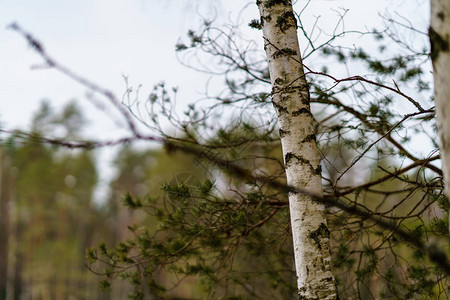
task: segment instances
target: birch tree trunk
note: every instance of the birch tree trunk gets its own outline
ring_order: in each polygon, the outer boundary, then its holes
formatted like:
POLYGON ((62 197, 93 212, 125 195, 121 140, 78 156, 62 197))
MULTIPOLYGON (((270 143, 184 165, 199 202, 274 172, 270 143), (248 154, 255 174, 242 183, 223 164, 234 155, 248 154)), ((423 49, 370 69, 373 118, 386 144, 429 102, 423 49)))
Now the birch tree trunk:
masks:
POLYGON ((321 167, 314 132, 313 117, 310 110, 309 87, 305 79, 298 42, 296 21, 291 0, 262 0, 257 2, 260 13, 262 27, 272 86, 272 101, 277 113, 287 179, 287 184, 307 193, 289 193, 289 199, 299 299, 337 299, 334 276, 331 271, 331 259, 329 245, 329 232, 325 215, 325 209, 323 205, 313 201, 311 195, 322 197, 321 167))
POLYGON ((435 104, 438 131, 440 143, 440 154, 445 183, 445 193, 448 199, 450 199, 450 189, 449 185, 450 181, 450 0, 430 0, 431 13, 430 17, 431 25, 429 30, 429 34, 431 45, 431 56, 433 65, 435 104))

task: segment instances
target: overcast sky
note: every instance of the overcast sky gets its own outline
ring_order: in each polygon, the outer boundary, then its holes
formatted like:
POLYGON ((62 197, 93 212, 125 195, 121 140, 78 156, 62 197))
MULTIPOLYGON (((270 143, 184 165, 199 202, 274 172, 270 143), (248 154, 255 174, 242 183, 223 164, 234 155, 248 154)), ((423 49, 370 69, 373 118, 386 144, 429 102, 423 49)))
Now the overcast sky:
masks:
MULTIPOLYGON (((2 71, 0 75, 0 98, 1 104, 0 119, 5 127, 10 128, 28 125, 31 115, 42 99, 48 99, 57 107, 75 98, 86 109, 94 107, 84 99, 86 89, 52 70, 31 70, 32 66, 41 62, 38 56, 27 46, 22 37, 5 27, 15 21, 41 41, 51 56, 74 71, 121 95, 125 90, 123 75, 128 75, 133 85, 143 84, 148 90, 157 82, 164 80, 173 85, 192 87, 192 91, 200 88, 198 75, 177 63, 174 51, 174 46, 178 38, 186 31, 183 27, 187 25, 180 9, 176 9, 177 14, 172 13, 169 6, 150 4, 140 0, 125 1, 119 0, 77 0, 51 1, 13 0, 2 3, 0 13, 1 26, 0 43, 0 64, 2 71)), ((93 109, 89 109, 89 118, 98 120, 94 126, 105 136, 105 129, 115 130, 114 125, 105 118, 101 118, 102 113, 93 109)))
MULTIPOLYGON (((88 110, 90 119, 98 120, 94 127, 105 136, 105 130, 116 130, 115 126, 105 118, 86 101, 84 88, 52 70, 31 70, 32 66, 40 63, 40 59, 26 44, 18 34, 6 29, 8 24, 16 22, 40 40, 51 55, 66 66, 121 95, 125 89, 122 75, 127 75, 133 85, 144 84, 143 96, 157 82, 164 80, 170 85, 180 86, 181 99, 187 102, 193 102, 204 86, 205 76, 194 72, 180 65, 175 57, 174 46, 178 39, 184 36, 188 28, 196 28, 201 16, 218 19, 218 23, 224 23, 229 19, 236 20, 238 12, 247 1, 237 0, 211 1, 193 1, 171 0, 163 1, 141 0, 67 0, 63 1, 51 0, 0 0, 1 5, 0 14, 0 121, 5 128, 25 127, 42 99, 49 99, 56 107, 74 98, 88 110)), ((379 12, 399 12, 405 15, 411 15, 421 1, 411 0, 372 1, 350 0, 312 0, 303 21, 305 25, 313 22, 315 17, 321 15, 321 27, 333 26, 336 19, 336 10, 342 7, 350 9, 346 21, 346 29, 360 29, 366 26, 370 28, 380 24, 379 12)), ((240 21, 244 27, 251 18, 257 17, 256 5, 249 5, 240 21)), ((423 18, 417 21, 426 22, 428 12, 422 11, 417 14, 423 18)), ((259 38, 260 32, 255 31, 255 38, 259 38)), ((305 1, 298 1, 298 5, 304 5, 305 1)))
MULTIPOLYGON (((149 92, 154 85, 164 79, 170 86, 180 86, 180 102, 191 103, 200 97, 207 77, 181 66, 176 59, 174 46, 179 38, 184 36, 189 28, 197 28, 202 16, 216 19, 219 25, 230 20, 240 22, 244 29, 251 19, 259 17, 254 1, 236 0, 211 1, 167 0, 38 0, 0 0, 0 124, 2 128, 12 129, 17 128, 26 129, 41 100, 48 99, 54 107, 60 107, 74 98, 85 111, 90 122, 86 134, 91 137, 114 138, 121 131, 110 119, 85 99, 86 89, 53 70, 32 70, 32 66, 41 63, 40 59, 17 33, 6 28, 11 22, 16 22, 42 42, 50 55, 74 71, 111 90, 120 96, 125 90, 123 75, 127 75, 133 87, 143 83, 142 96, 149 92), (246 3, 251 3, 238 20, 238 13, 246 3)), ((321 16, 320 21, 321 28, 333 27, 337 18, 336 11, 342 8, 350 9, 345 20, 347 29, 373 28, 381 24, 379 13, 400 13, 426 25, 428 21, 428 12, 425 0, 312 0, 304 15, 303 24, 310 27, 317 16, 321 16)), ((254 38, 261 40, 261 32, 253 31, 254 38)), ((308 1, 297 1, 297 6, 302 6, 308 1)))

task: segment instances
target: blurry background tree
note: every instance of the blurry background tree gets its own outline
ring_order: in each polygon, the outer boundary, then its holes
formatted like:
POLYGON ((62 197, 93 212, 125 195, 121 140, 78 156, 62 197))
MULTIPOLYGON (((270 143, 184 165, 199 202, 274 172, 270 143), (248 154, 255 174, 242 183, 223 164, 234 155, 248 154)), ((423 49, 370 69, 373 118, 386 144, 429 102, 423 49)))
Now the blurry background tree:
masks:
MULTIPOLYGON (((43 135, 18 132, 3 145, 3 186, 14 187, 17 222, 9 215, 9 228, 18 232, 8 251, 16 263, 7 269, 23 282, 17 287, 44 297, 51 293, 69 290, 76 272, 56 271, 57 266, 36 276, 39 267, 59 258, 67 265, 64 254, 39 263, 42 252, 19 247, 20 242, 49 252, 70 247, 66 254, 78 248, 68 241, 76 237, 75 245, 85 246, 101 239, 105 241, 87 251, 89 268, 104 275, 100 286, 111 289, 102 295, 106 298, 162 298, 295 299, 297 293, 284 170, 266 60, 263 50, 241 33, 238 25, 217 26, 207 20, 202 28, 188 32, 188 40, 176 46, 183 63, 212 74, 211 86, 223 86, 223 90, 206 97, 207 101, 194 103, 181 117, 175 108, 177 89, 159 83, 145 101, 136 101, 133 87, 128 87, 123 103, 129 110, 119 108, 131 130, 129 138, 110 142, 83 141, 71 134, 67 126, 63 139, 53 139, 47 128, 43 135), (136 140, 163 142, 165 149, 141 150, 124 146, 117 159, 118 175, 112 184, 114 191, 105 206, 89 206, 95 171, 89 171, 92 185, 79 186, 85 198, 76 202, 59 200, 47 185, 46 175, 59 180, 56 191, 75 198, 80 174, 62 163, 66 154, 47 145, 51 144, 83 149, 136 140), (88 224, 89 241, 79 228, 86 220, 51 227, 52 222, 88 215, 91 208, 92 218, 88 224), (6 155, 15 152, 17 168, 12 183, 5 183, 6 155), (32 218, 34 227, 19 226, 32 218), (164 119, 172 125, 169 130, 161 127, 164 119), (54 165, 58 168, 42 174, 42 170, 54 165), (63 238, 70 231, 69 239, 56 241, 56 236, 63 238), (121 208, 117 203, 120 198, 127 208, 121 208), (67 274, 69 279, 62 281, 60 274, 67 274)), ((322 34, 317 24, 302 24, 302 14, 308 13, 306 7, 297 10, 296 16, 302 40, 307 42, 302 52, 312 99, 312 111, 317 116, 316 135, 322 159, 324 198, 318 200, 327 205, 334 271, 337 279, 339 295, 343 299, 448 298, 449 264, 448 202, 444 195, 436 134, 428 34, 404 20, 386 17, 386 29, 361 32, 347 32, 342 26, 344 10, 333 35, 322 34), (368 39, 370 48, 364 49, 354 44, 368 39), (353 36, 350 42, 338 37, 353 36)), ((85 85, 114 106, 120 101, 106 90, 82 80, 53 60, 32 36, 25 35, 31 45, 51 66, 85 85)), ((35 119, 36 129, 60 119, 46 117, 48 108, 43 107, 35 119)), ((75 160, 90 156, 82 151, 72 151, 75 160)), ((84 297, 101 298, 90 287, 84 297)), ((82 267, 76 253, 69 263, 82 267)), ((256 30, 261 23, 249 20, 250 26, 256 30)))
MULTIPOLYGON (((431 57, 433 65, 434 85, 438 134, 440 141, 440 146, 441 158, 443 167, 444 179, 447 185, 450 180, 450 121, 447 119, 450 112, 450 104, 448 100, 450 97, 450 78, 447 73, 450 67, 450 2, 441 0, 430 0, 430 23, 429 33, 431 48, 431 57)), ((446 195, 450 200, 450 188, 446 186, 446 195)))
POLYGON ((60 113, 53 112, 48 103, 43 103, 33 120, 30 138, 24 141, 20 139, 20 133, 12 134, 2 145, 2 218, 6 223, 1 236, 9 241, 2 245, 5 249, 2 258, 7 260, 7 267, 2 270, 3 300, 8 287, 8 299, 37 298, 44 299, 55 298, 59 299, 71 294, 80 298, 93 297, 97 294, 94 288, 95 280, 83 265, 83 252, 92 242, 92 238, 100 238, 102 229, 103 219, 92 203, 92 195, 97 182, 97 173, 92 153, 85 151, 68 151, 43 144, 39 138, 43 134, 50 134, 57 130, 64 131, 64 135, 71 138, 77 138, 77 132, 84 122, 81 113, 74 104, 68 106, 60 113))

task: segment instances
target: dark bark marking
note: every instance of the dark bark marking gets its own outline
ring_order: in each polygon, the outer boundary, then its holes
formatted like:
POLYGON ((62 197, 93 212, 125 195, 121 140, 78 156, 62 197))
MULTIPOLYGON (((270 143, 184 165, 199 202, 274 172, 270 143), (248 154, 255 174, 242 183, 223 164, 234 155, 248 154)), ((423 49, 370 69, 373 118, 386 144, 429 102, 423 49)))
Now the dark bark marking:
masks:
POLYGON ((307 165, 310 169, 311 173, 318 175, 320 175, 322 170, 320 163, 319 166, 316 168, 313 167, 309 160, 306 159, 300 156, 298 156, 292 153, 293 152, 287 152, 285 156, 285 165, 287 166, 291 160, 295 158, 298 161, 302 164, 307 165))
POLYGON ((278 113, 278 114, 287 113, 288 113, 288 112, 287 108, 279 104, 273 102, 273 106, 274 106, 278 113))
POLYGON ((297 22, 294 13, 291 11, 287 11, 289 12, 286 12, 282 15, 277 18, 276 23, 280 30, 280 31, 284 33, 287 30, 292 27, 297 28, 297 22))
POLYGON ((264 7, 269 8, 278 4, 283 4, 281 5, 288 6, 290 4, 290 0, 267 0, 264 7))
POLYGON ((314 171, 315 174, 320 175, 321 175, 322 171, 322 168, 320 164, 314 171))
POLYGON ((297 51, 292 49, 286 48, 284 48, 277 51, 273 54, 273 58, 276 58, 284 56, 293 56, 297 55, 297 51))
POLYGON ((431 27, 429 29, 429 36, 431 47, 431 55, 430 55, 433 62, 436 61, 441 51, 444 52, 449 52, 450 48, 449 42, 440 35, 431 27))
POLYGON ((312 116, 311 112, 306 108, 302 108, 296 111, 292 112, 292 116, 298 116, 302 114, 306 114, 312 116))
POLYGON ((263 18, 263 16, 260 18, 265 19, 265 21, 270 22, 272 19, 273 18, 269 15, 265 16, 263 18))
POLYGON ((330 232, 327 226, 323 223, 321 223, 318 229, 309 233, 309 238, 313 239, 315 243, 316 243, 319 250, 323 249, 322 248, 321 242, 323 238, 329 238, 330 236, 330 232))
POLYGON ((280 138, 282 138, 287 135, 290 134, 290 131, 286 131, 281 129, 279 129, 280 138))
POLYGON ((275 78, 275 85, 282 85, 284 82, 285 81, 281 78, 277 78, 276 80, 275 78))
POLYGON ((310 142, 312 141, 316 141, 316 137, 315 134, 310 134, 312 135, 309 135, 302 140, 302 143, 310 142))

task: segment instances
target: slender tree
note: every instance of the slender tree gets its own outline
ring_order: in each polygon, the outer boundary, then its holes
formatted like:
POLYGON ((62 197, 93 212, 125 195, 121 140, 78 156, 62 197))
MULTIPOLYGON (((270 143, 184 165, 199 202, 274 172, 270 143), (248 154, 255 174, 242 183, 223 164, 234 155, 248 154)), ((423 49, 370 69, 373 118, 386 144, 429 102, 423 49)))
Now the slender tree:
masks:
POLYGON ((301 299, 337 299, 335 280, 331 270, 331 257, 329 249, 329 231, 327 224, 324 205, 313 200, 313 196, 322 197, 321 169, 314 129, 314 119, 310 109, 310 100, 309 87, 304 74, 297 34, 297 24, 291 1, 279 1, 267 0, 258 2, 263 32, 272 88, 272 101, 277 114, 287 180, 288 185, 306 192, 302 193, 293 192, 289 193, 289 201, 297 278, 298 292, 301 299))
POLYGON ((450 181, 450 90, 450 79, 449 75, 450 65, 450 1, 446 0, 431 0, 430 3, 431 12, 429 33, 431 45, 431 55, 434 72, 434 87, 437 123, 440 142, 440 149, 444 179, 446 182, 446 187, 445 192, 448 199, 450 199, 450 188, 447 186, 450 181))
POLYGON ((0 299, 6 298, 7 277, 8 257, 8 246, 9 238, 8 234, 9 220, 9 214, 7 196, 4 190, 6 190, 3 186, 3 168, 4 170, 3 150, 0 145, 0 299))

